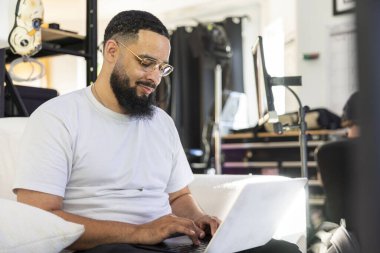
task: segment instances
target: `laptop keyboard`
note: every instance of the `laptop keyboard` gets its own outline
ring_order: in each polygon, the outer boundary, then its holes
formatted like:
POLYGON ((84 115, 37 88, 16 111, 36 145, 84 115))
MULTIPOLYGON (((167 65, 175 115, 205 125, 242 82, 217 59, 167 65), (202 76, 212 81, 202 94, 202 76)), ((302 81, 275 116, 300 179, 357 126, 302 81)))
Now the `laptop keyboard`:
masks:
POLYGON ((167 250, 169 250, 172 252, 185 253, 193 253, 204 252, 208 246, 209 240, 202 240, 199 246, 186 244, 184 245, 178 245, 171 247, 167 247, 167 250))
POLYGON ((168 244, 162 243, 155 245, 135 245, 135 247, 149 250, 153 250, 155 252, 179 253, 190 253, 205 252, 206 249, 212 237, 212 236, 207 234, 205 238, 200 240, 200 244, 201 245, 197 246, 191 243, 190 244, 188 239, 186 242, 179 242, 175 244, 168 244))

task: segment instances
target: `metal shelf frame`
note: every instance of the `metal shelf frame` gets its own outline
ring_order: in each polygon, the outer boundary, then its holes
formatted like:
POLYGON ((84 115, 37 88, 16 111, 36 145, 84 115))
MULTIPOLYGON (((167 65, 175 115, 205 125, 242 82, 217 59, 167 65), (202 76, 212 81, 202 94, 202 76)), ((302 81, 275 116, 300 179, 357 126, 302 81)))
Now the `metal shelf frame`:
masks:
MULTIPOLYGON (((86 61, 86 85, 88 86, 95 82, 97 75, 97 4, 97 0, 86 0, 86 35, 82 44, 82 49, 77 50, 73 49, 78 47, 78 40, 73 48, 67 48, 58 46, 54 46, 54 44, 48 43, 43 43, 42 49, 35 57, 49 56, 62 54, 66 54, 75 56, 84 57, 86 61)), ((16 96, 17 104, 23 106, 23 102, 17 94, 17 88, 13 86, 12 80, 8 80, 8 74, 4 64, 16 56, 7 54, 7 49, 0 49, 0 118, 5 116, 5 83, 12 86, 11 93, 16 96)))

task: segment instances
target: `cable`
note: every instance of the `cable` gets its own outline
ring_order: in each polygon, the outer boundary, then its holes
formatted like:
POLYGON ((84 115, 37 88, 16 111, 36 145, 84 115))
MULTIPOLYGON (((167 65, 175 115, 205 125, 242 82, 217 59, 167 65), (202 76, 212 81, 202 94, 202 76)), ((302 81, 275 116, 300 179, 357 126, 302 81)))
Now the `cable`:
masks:
POLYGON ((300 108, 304 107, 303 106, 300 99, 293 89, 292 89, 289 87, 285 85, 282 86, 284 87, 292 93, 296 99, 298 103, 299 107, 300 108))
POLYGON ((43 64, 37 60, 33 58, 25 56, 13 60, 10 64, 10 66, 9 73, 13 81, 21 82, 28 81, 34 81, 42 78, 45 74, 45 68, 43 64), (31 68, 31 72, 27 78, 21 77, 16 74, 14 70, 17 65, 21 63, 26 63, 26 62, 30 63, 31 68), (34 75, 36 69, 35 66, 38 66, 40 70, 38 74, 34 75))

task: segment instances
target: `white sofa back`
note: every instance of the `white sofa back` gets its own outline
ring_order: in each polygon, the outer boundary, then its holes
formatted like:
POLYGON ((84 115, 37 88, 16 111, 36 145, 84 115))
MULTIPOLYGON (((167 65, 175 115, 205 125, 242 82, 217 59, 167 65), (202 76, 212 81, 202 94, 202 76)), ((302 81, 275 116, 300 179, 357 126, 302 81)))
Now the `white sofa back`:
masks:
POLYGON ((18 153, 20 142, 21 137, 26 125, 28 118, 24 117, 13 117, 11 118, 0 118, 0 198, 12 199, 13 201, 16 197, 12 190, 12 186, 14 178, 15 173, 14 172, 15 162, 18 158, 18 153))

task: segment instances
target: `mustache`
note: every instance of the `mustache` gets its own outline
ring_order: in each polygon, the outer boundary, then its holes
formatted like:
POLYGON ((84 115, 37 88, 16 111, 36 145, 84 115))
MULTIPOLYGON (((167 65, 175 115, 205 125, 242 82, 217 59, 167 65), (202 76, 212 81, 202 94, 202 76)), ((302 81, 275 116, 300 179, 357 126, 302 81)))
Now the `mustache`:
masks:
POLYGON ((142 85, 150 88, 154 90, 157 88, 157 84, 156 86, 153 82, 145 81, 136 81, 137 86, 138 85, 142 85))

